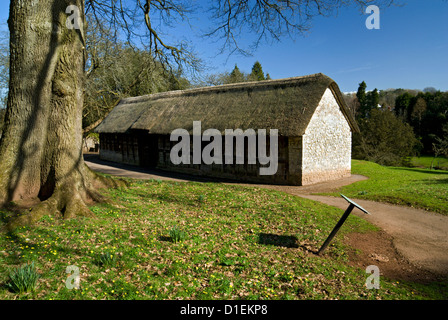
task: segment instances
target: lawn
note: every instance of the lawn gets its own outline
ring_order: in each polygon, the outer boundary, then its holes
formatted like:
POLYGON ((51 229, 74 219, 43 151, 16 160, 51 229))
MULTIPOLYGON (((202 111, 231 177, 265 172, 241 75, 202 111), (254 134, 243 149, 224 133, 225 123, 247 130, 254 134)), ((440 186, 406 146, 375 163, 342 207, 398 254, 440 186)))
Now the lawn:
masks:
MULTIPOLYGON (((341 210, 272 190, 214 183, 187 183, 131 180, 128 189, 116 189, 104 191, 112 200, 107 204, 100 204, 90 207, 97 217, 92 219, 82 218, 66 220, 51 216, 43 217, 34 227, 23 227, 12 233, 0 235, 0 299, 133 299, 157 300, 162 299, 256 299, 440 299, 446 293, 445 284, 425 285, 399 282, 381 277, 381 289, 366 289, 367 271, 348 266, 348 253, 354 250, 343 243, 344 234, 351 232, 373 232, 376 228, 354 215, 350 216, 323 256, 314 255, 342 214, 341 210), (18 293, 11 289, 9 275, 16 268, 32 262, 39 276, 34 291, 18 293), (74 275, 79 270, 80 288, 74 290, 74 275)), ((2 212, 2 223, 8 219, 9 212, 2 212)))
POLYGON ((433 168, 441 170, 448 170, 448 158, 444 157, 439 157, 435 158, 432 156, 422 156, 418 157, 415 157, 411 158, 410 164, 414 167, 429 169, 433 168))
POLYGON ((371 162, 356 160, 352 160, 352 174, 360 174, 368 177, 368 180, 361 181, 348 186, 343 187, 340 192, 331 194, 337 196, 341 193, 349 197, 383 202, 414 207, 447 215, 448 213, 448 171, 413 168, 397 167, 385 167, 371 162))

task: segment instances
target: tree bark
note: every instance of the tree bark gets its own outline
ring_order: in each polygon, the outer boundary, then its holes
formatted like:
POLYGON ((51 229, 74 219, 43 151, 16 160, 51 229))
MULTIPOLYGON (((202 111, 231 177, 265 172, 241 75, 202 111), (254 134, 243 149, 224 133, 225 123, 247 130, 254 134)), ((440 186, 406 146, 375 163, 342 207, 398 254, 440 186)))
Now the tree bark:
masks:
POLYGON ((84 22, 84 0, 42 0, 36 1, 10 0, 10 16, 8 21, 11 39, 10 81, 4 132, 0 144, 0 203, 30 199, 37 199, 41 202, 29 212, 14 221, 14 226, 34 222, 44 214, 60 212, 66 217, 92 214, 87 206, 90 201, 101 199, 96 188, 107 185, 107 181, 89 170, 84 163, 82 155, 82 118, 85 52, 85 37, 82 23, 79 29, 70 29, 65 25, 69 14, 65 13, 68 6, 76 4, 84 22))

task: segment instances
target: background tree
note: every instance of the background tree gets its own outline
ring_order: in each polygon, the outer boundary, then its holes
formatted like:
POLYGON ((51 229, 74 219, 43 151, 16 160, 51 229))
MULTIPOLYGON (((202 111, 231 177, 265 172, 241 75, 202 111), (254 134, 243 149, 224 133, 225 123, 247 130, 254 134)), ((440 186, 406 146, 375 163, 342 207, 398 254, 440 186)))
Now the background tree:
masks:
POLYGON ((239 83, 251 81, 270 80, 272 79, 268 73, 265 79, 261 64, 257 60, 254 64, 250 74, 242 71, 239 68, 235 63, 234 69, 230 73, 226 72, 217 74, 211 74, 206 77, 205 81, 199 82, 198 86, 222 85, 224 84, 239 83))
POLYGON ((429 155, 432 151, 432 145, 437 142, 437 137, 441 137, 445 135, 443 130, 448 124, 448 92, 442 92, 438 91, 434 93, 425 93, 423 97, 424 97, 426 104, 427 108, 423 115, 421 123, 421 137, 424 149, 422 150, 429 155))
MULTIPOLYGON (((357 110, 355 114, 359 120, 361 120, 369 117, 370 111, 374 108, 378 108, 380 102, 378 89, 377 91, 376 87, 373 91, 369 91, 366 93, 367 84, 364 81, 359 84, 358 90, 356 94, 357 103, 350 102, 352 109, 357 110)), ((349 98, 345 100, 350 100, 349 98)))
POLYGON ((265 76, 260 62, 258 61, 256 61, 253 66, 249 78, 252 81, 260 81, 265 80, 265 76))
POLYGON ((411 90, 398 89, 394 91, 400 93, 395 100, 395 113, 402 121, 411 125, 414 129, 414 131, 421 143, 421 152, 428 154, 433 154, 433 144, 437 141, 434 139, 443 135, 443 128, 448 122, 448 92, 443 92, 426 89, 426 92, 411 90))
POLYGON ((226 80, 225 80, 224 84, 231 83, 236 83, 245 82, 247 78, 240 70, 236 64, 235 65, 235 66, 231 73, 230 74, 228 79, 226 80))
POLYGON ((395 105, 395 111, 396 115, 402 119, 404 121, 408 122, 408 119, 410 114, 409 112, 413 95, 408 92, 406 92, 396 98, 395 105))
POLYGON ((380 105, 384 106, 384 105, 391 109, 391 110, 395 108, 395 102, 397 97, 407 92, 412 95, 415 95, 419 93, 419 90, 409 89, 404 89, 400 88, 396 89, 389 88, 389 89, 379 91, 380 105))
MULTIPOLYGON (((382 111, 393 111, 397 118, 403 122, 411 126, 418 142, 415 146, 415 151, 419 154, 434 155, 435 151, 434 146, 439 146, 439 138, 444 136, 443 128, 448 124, 448 92, 441 92, 431 87, 422 90, 408 89, 390 89, 378 91, 378 98, 371 99, 376 96, 375 90, 366 93, 367 107, 377 106, 377 100, 381 106, 382 111)), ((351 110, 359 110, 360 107, 357 96, 354 100, 353 94, 345 94, 344 97, 347 104, 351 110)), ((362 98, 365 91, 365 83, 361 83, 358 91, 356 95, 362 98)), ((369 119, 367 117, 362 118, 359 111, 355 111, 359 123, 369 119)), ((354 135, 354 147, 358 146, 360 140, 354 135)))
POLYGON ((422 95, 419 94, 414 100, 413 98, 412 107, 412 111, 410 115, 411 123, 413 127, 416 134, 421 137, 422 135, 422 121, 426 111, 427 111, 427 104, 425 100, 422 95))
POLYGON ((195 87, 201 87, 212 86, 221 85, 225 84, 229 82, 230 75, 229 72, 224 72, 220 73, 214 73, 205 75, 201 80, 196 82, 192 85, 195 87))
POLYGON ((407 157, 413 154, 414 147, 417 142, 412 128, 409 124, 404 123, 391 112, 372 109, 368 119, 362 119, 359 123, 361 134, 354 136, 354 140, 353 157, 357 159, 361 159, 375 162, 384 165, 392 165, 397 166, 405 164, 407 157))
POLYGON ((369 114, 371 109, 379 107, 378 106, 380 101, 379 100, 379 95, 378 90, 376 87, 373 91, 369 91, 366 95, 366 99, 367 103, 365 112, 368 114, 369 114))
POLYGON ((431 163, 431 169, 435 168, 434 167, 434 162, 437 157, 442 154, 448 157, 448 124, 445 124, 443 128, 442 127, 443 133, 444 134, 440 137, 435 137, 435 142, 433 142, 433 147, 434 157, 431 163))
POLYGON ((433 93, 433 94, 437 92, 437 89, 433 87, 427 87, 423 89, 423 92, 426 93, 433 93))
POLYGON ((181 72, 177 72, 163 68, 162 64, 158 61, 147 51, 135 48, 126 43, 119 41, 111 30, 107 28, 107 22, 102 20, 100 25, 97 20, 88 15, 87 34, 86 41, 87 45, 86 78, 86 87, 84 99, 83 120, 84 133, 97 126, 121 99, 130 96, 138 96, 172 90, 185 89, 190 86, 189 81, 182 77, 181 72))
POLYGON ((367 86, 365 82, 363 80, 359 85, 356 96, 358 101, 358 118, 364 118, 366 117, 367 101, 366 90, 367 86))
POLYGON ((344 100, 349 109, 352 113, 352 115, 357 117, 359 108, 359 102, 357 97, 356 94, 350 93, 346 93, 343 95, 344 99, 344 100))

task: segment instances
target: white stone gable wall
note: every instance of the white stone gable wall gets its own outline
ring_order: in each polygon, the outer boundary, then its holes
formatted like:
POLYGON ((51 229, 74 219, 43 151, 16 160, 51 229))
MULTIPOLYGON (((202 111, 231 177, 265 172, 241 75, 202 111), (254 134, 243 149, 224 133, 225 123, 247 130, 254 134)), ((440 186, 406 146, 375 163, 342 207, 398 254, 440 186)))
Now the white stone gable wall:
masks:
POLYGON ((351 145, 352 135, 350 127, 339 106, 331 90, 327 89, 322 98, 307 128, 303 137, 302 180, 303 185, 311 184, 329 180, 333 180, 345 177, 350 176, 351 166, 351 145))

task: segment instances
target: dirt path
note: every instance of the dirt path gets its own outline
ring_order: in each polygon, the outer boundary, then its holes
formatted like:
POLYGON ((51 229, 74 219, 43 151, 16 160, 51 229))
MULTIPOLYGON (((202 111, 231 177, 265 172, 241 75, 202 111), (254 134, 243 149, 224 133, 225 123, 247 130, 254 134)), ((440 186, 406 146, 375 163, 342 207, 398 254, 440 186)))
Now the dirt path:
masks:
MULTIPOLYGON (((366 259, 381 264, 386 268, 392 268, 397 273, 410 271, 415 275, 420 269, 428 271, 437 275, 448 275, 448 217, 422 210, 362 200, 353 199, 360 205, 372 214, 368 216, 355 208, 352 214, 358 215, 385 230, 381 235, 370 238, 360 235, 356 238, 348 239, 355 247, 367 252, 366 259)), ((208 181, 207 179, 138 168, 121 164, 114 164, 101 161, 96 156, 85 156, 87 165, 93 170, 118 176, 145 179, 157 179, 181 181, 208 181)), ((313 195, 313 193, 334 191, 345 185, 357 182, 367 178, 359 175, 353 175, 349 178, 336 181, 301 187, 293 186, 257 185, 257 186, 281 191, 343 209, 347 208, 348 204, 343 198, 313 195)))

